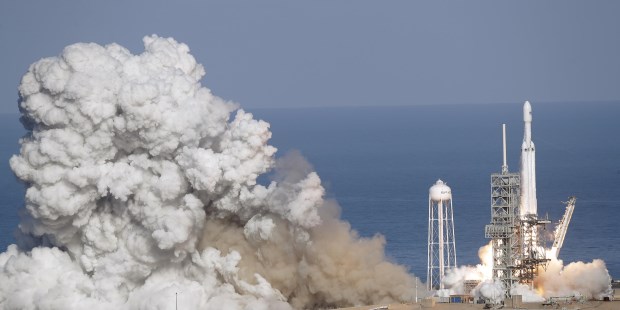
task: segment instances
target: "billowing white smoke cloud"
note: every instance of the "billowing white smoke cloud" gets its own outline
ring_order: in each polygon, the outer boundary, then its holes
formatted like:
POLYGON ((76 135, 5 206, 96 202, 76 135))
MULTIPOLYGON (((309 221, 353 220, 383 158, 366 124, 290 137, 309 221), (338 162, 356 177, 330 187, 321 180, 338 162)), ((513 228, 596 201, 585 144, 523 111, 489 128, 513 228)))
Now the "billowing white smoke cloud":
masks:
POLYGON ((536 279, 535 284, 544 297, 558 296, 567 297, 571 296, 597 299, 599 300, 612 295, 611 278, 604 262, 597 258, 590 263, 578 262, 574 262, 564 266, 562 260, 552 259, 546 270, 540 270, 536 279))
MULTIPOLYGON (((601 299, 612 295, 611 278, 603 260, 595 259, 592 263, 575 262, 564 266, 563 262, 553 257, 548 264, 546 269, 542 268, 538 269, 533 289, 524 284, 517 284, 510 288, 511 295, 522 295, 523 302, 541 302, 550 297, 583 297, 587 299, 601 299)), ((446 297, 452 294, 464 294, 465 281, 470 280, 481 281, 470 293, 472 296, 479 297, 498 303, 504 299, 503 293, 505 289, 500 281, 494 281, 492 277, 493 261, 492 244, 490 243, 480 248, 479 255, 482 263, 475 266, 463 266, 449 270, 444 279, 445 290, 436 292, 438 296, 446 297)))
POLYGON ((267 143, 271 136, 268 123, 253 119, 252 115, 241 110, 230 116, 238 107, 215 96, 198 82, 206 72, 189 53, 189 47, 167 38, 144 37, 145 52, 135 56, 119 45, 76 44, 66 47, 59 57, 45 58, 31 65, 19 88, 23 123, 30 133, 21 140, 21 152, 9 161, 14 172, 27 186, 19 246, 12 245, 0 257, 0 309, 173 309, 177 292, 180 309, 282 309, 324 306, 337 306, 413 300, 415 280, 403 267, 385 261, 383 238, 361 239, 339 218, 336 204, 323 199, 324 191, 319 177, 304 160, 294 154, 276 162, 274 155, 276 149, 267 143), (276 169, 275 180, 267 186, 257 184, 257 176, 276 169))
POLYGON ((471 281, 478 282, 477 286, 468 293, 477 298, 483 298, 497 303, 503 300, 503 290, 501 282, 493 280, 492 276, 493 262, 493 252, 491 241, 487 245, 480 247, 478 253, 481 263, 475 266, 461 266, 448 271, 444 279, 444 285, 447 289, 437 292, 440 297, 447 297, 456 294, 465 294, 465 281, 471 281))
POLYGON ((446 274, 443 282, 446 289, 437 293, 444 298, 455 294, 465 294, 465 281, 487 281, 492 279, 493 258, 491 242, 479 249, 478 253, 481 263, 475 266, 463 266, 456 268, 450 269, 446 274))

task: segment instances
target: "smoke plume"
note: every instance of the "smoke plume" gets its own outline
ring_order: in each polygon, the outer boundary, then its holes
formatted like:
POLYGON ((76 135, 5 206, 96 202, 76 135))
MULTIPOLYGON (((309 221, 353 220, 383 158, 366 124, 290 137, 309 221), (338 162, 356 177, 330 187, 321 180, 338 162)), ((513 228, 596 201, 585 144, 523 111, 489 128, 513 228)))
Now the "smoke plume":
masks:
MULTIPOLYGON (((546 268, 539 268, 532 288, 525 284, 517 284, 510 288, 511 295, 521 295, 524 302, 541 302, 550 297, 571 297, 601 300, 612 295, 611 278, 603 260, 595 259, 590 263, 574 262, 564 266, 563 261, 552 257, 546 268)), ((446 297, 453 294, 464 294, 465 281, 470 280, 481 281, 470 293, 474 297, 489 300, 499 304, 504 298, 503 293, 506 289, 500 281, 493 280, 493 261, 492 244, 490 243, 480 248, 479 253, 481 263, 475 266, 463 266, 449 270, 446 274, 443 282, 446 289, 437 292, 437 296, 446 297)))
POLYGON ((480 282, 493 279, 492 278, 493 258, 491 242, 487 245, 480 247, 478 253, 481 263, 475 266, 462 266, 448 270, 444 278, 443 282, 445 289, 438 292, 438 295, 442 297, 448 297, 455 294, 465 294, 465 281, 480 281, 480 282))
POLYGON ((75 44, 65 48, 60 56, 42 59, 31 65, 19 87, 22 121, 29 133, 22 139, 20 153, 9 160, 14 173, 27 187, 18 243, 0 254, 0 309, 174 309, 177 293, 179 309, 282 309, 354 305, 413 300, 415 280, 404 268, 386 261, 383 237, 359 238, 348 224, 339 220, 338 207, 333 201, 325 200, 320 178, 300 156, 294 154, 275 160, 276 149, 267 143, 271 136, 269 124, 217 97, 199 83, 206 71, 189 53, 189 47, 170 38, 144 37, 145 52, 134 55, 120 45, 75 44), (257 184, 258 176, 273 171, 273 181, 267 185, 257 184))
POLYGON ((590 263, 578 262, 574 262, 564 266, 563 260, 552 259, 546 270, 540 270, 535 281, 535 285, 544 297, 558 296, 567 297, 571 296, 578 297, 583 297, 587 299, 595 299, 599 300, 612 295, 611 278, 604 262, 597 258, 590 263))

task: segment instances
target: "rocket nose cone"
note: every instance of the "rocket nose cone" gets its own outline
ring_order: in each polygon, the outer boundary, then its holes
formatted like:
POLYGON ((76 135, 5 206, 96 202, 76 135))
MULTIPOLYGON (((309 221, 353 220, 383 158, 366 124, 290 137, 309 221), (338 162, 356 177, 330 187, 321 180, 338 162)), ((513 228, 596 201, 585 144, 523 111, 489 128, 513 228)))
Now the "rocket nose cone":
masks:
POLYGON ((523 108, 524 121, 527 122, 531 122, 532 120, 532 112, 531 103, 530 105, 529 101, 525 101, 523 108))

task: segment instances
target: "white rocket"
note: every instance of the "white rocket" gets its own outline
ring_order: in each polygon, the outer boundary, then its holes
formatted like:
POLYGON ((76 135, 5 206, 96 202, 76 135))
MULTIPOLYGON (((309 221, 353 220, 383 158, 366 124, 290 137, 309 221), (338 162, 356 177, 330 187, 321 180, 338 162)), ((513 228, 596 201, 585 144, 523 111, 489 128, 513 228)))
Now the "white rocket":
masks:
POLYGON ((521 152, 521 186, 520 209, 520 213, 521 217, 528 214, 537 214, 536 182, 535 161, 535 147, 532 138, 532 132, 531 128, 532 120, 532 109, 529 101, 526 101, 523 106, 524 128, 524 137, 521 152))

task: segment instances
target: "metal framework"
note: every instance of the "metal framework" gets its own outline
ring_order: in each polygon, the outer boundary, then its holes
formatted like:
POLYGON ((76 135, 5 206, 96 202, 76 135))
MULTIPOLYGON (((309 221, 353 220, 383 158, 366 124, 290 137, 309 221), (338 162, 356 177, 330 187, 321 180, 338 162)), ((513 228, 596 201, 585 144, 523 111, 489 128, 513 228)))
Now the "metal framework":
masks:
POLYGON ((551 222, 547 219, 539 219, 536 214, 527 214, 520 219, 519 229, 518 233, 519 233, 522 246, 521 256, 519 260, 516 261, 515 271, 520 283, 533 287, 533 282, 539 268, 546 268, 549 261, 546 256, 544 245, 542 243, 542 238, 538 238, 540 226, 541 227, 551 222))
POLYGON ((541 220, 534 214, 521 215, 520 204, 521 190, 521 173, 509 173, 506 158, 506 136, 505 125, 503 125, 503 159, 502 172, 491 174, 491 223, 485 226, 485 237, 492 239, 493 257, 493 279, 499 279, 503 286, 505 299, 511 297, 510 289, 516 283, 524 283, 532 286, 537 270, 540 266, 545 267, 548 260, 545 256, 544 247, 539 243, 538 232, 540 226, 550 222, 546 220, 541 220))
POLYGON ((457 266, 456 257, 454 227, 452 201, 451 197, 444 199, 433 199, 432 194, 429 197, 428 248, 427 285, 429 290, 433 290, 444 289, 443 279, 446 271, 457 266))
POLYGON ((567 205, 564 216, 562 218, 559 222, 554 233, 554 240, 552 248, 552 251, 556 258, 559 258, 559 253, 562 247, 569 224, 571 220, 575 205, 576 201, 576 196, 571 196, 567 202, 563 202, 567 205))
MULTIPOLYGON (((540 229, 551 222, 546 218, 538 218, 537 211, 535 176, 535 159, 533 142, 531 140, 531 106, 527 101, 524 106, 524 113, 525 131, 521 157, 522 161, 521 173, 509 173, 506 158, 506 130, 503 124, 503 163, 501 173, 495 173, 491 175, 491 223, 485 226, 485 237, 492 239, 493 257, 493 279, 501 282, 503 286, 505 299, 511 297, 510 289, 517 283, 527 284, 533 289, 534 279, 541 268, 546 269, 548 260, 540 229)), ((570 196, 564 216, 560 221, 554 233, 553 254, 557 256, 562 246, 567 229, 573 213, 576 198, 570 196)))
POLYGON ((510 296, 510 288, 515 283, 519 281, 515 272, 515 263, 521 258, 521 241, 519 231, 519 207, 520 185, 520 173, 509 173, 507 169, 503 169, 502 174, 491 174, 491 224, 485 226, 485 238, 492 239, 493 255, 493 278, 500 280, 504 288, 506 298, 510 296))
POLYGON ((508 169, 506 155, 506 127, 504 123, 502 126, 503 164, 501 173, 496 173, 491 175, 491 224, 485 226, 485 238, 492 239, 493 259, 493 279, 499 279, 504 289, 505 297, 510 297, 510 289, 514 283, 519 282, 515 269, 516 262, 521 258, 522 248, 522 241, 520 237, 519 217, 520 211, 519 207, 520 199, 520 173, 510 173, 508 169))

